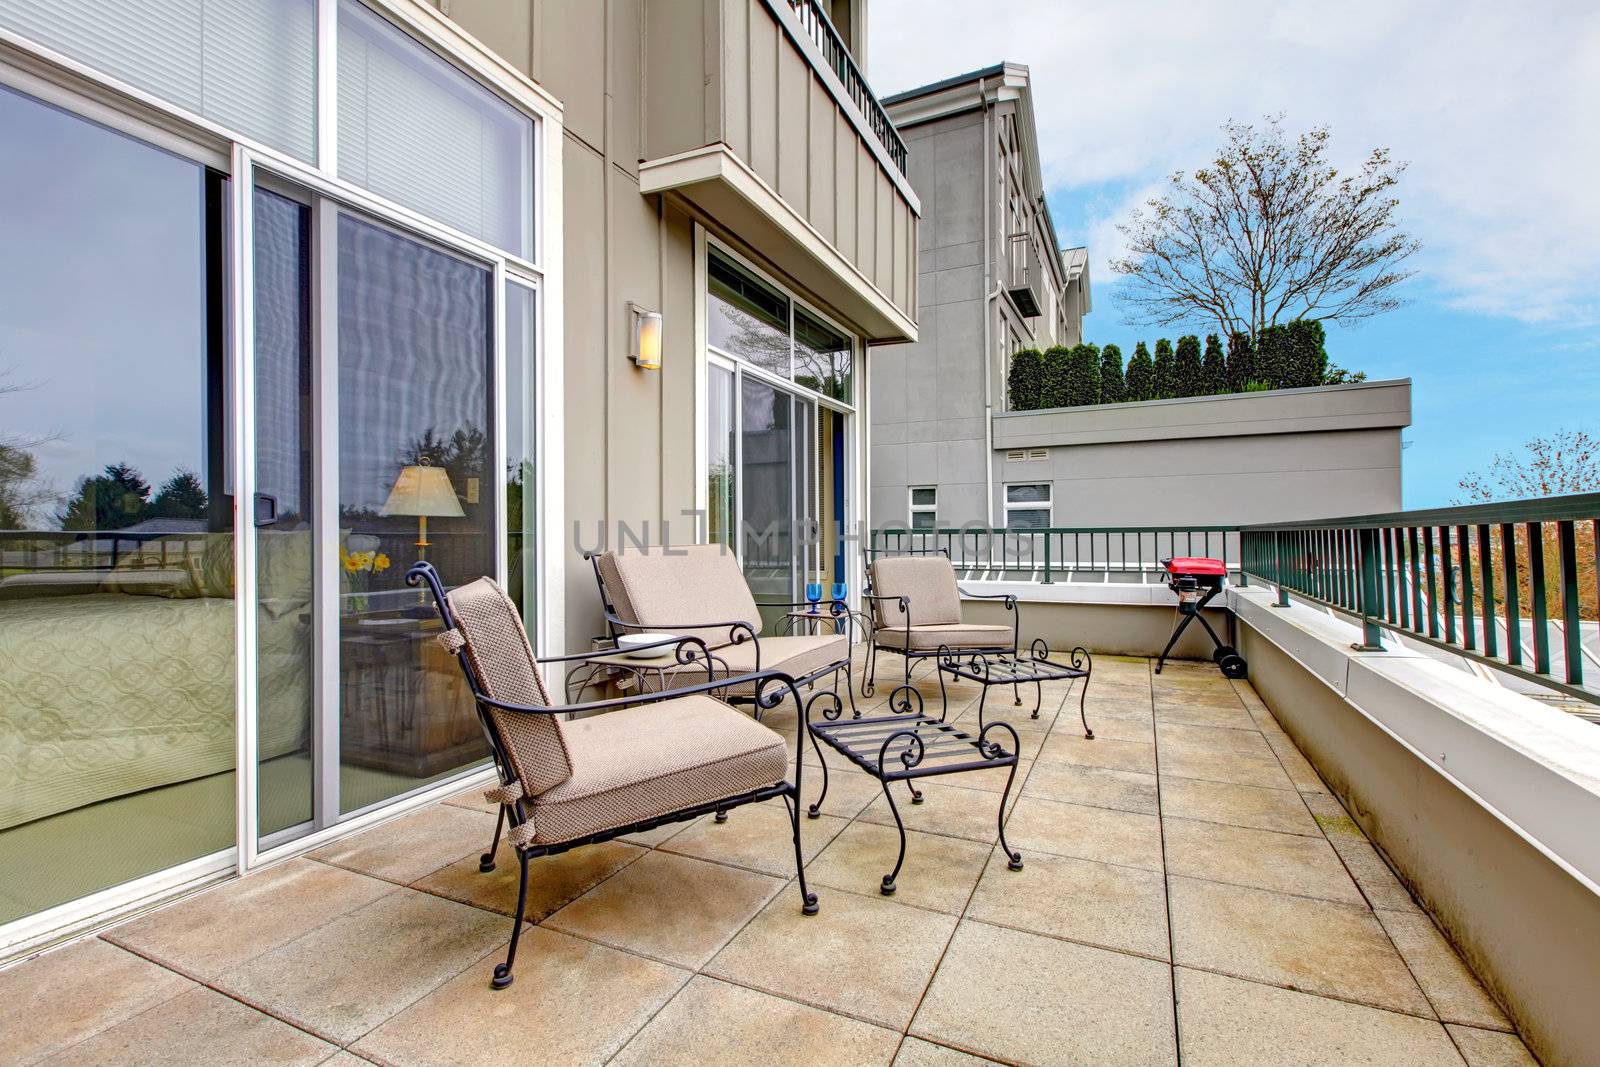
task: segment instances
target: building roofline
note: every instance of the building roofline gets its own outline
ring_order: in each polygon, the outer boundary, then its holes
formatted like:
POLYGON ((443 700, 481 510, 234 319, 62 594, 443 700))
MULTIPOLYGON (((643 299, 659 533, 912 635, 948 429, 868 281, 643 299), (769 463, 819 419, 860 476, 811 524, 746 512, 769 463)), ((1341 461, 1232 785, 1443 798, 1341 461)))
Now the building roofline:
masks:
POLYGON ((995 77, 1004 73, 1007 63, 1001 62, 988 67, 953 76, 880 98, 880 102, 886 107, 892 104, 954 87, 983 78, 995 77))

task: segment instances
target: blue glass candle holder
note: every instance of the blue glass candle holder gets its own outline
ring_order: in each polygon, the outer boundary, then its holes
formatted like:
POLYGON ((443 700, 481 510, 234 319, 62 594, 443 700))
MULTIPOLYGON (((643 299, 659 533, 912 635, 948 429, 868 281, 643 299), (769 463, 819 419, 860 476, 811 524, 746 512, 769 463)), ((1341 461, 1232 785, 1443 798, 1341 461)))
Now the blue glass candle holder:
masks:
POLYGON ((814 614, 817 610, 817 605, 822 596, 822 585, 818 582, 807 582, 805 589, 806 598, 809 603, 809 611, 814 614))

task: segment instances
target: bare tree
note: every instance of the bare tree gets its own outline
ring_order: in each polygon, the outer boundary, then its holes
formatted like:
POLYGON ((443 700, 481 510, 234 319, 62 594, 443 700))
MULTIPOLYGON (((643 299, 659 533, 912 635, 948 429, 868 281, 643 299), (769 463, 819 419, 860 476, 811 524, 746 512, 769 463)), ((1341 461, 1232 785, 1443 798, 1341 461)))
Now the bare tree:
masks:
POLYGON ((1600 491, 1600 441, 1583 431, 1560 429, 1547 436, 1532 438, 1524 444, 1521 452, 1496 454, 1485 472, 1470 472, 1458 482, 1458 504, 1477 504, 1600 491))
POLYGON ((1342 175, 1326 159, 1330 132, 1320 126, 1288 142, 1278 116, 1270 116, 1261 127, 1232 121, 1222 127, 1227 139, 1214 162, 1190 174, 1172 173, 1165 194, 1150 200, 1119 228, 1129 242, 1129 255, 1110 264, 1113 271, 1130 279, 1123 296, 1141 325, 1160 326, 1214 323, 1223 337, 1241 331, 1255 339, 1265 327, 1302 318, 1336 322, 1356 321, 1401 306, 1396 287, 1413 273, 1400 265, 1421 246, 1395 224, 1398 201, 1391 193, 1406 165, 1392 162, 1387 149, 1375 148, 1356 173, 1342 175))

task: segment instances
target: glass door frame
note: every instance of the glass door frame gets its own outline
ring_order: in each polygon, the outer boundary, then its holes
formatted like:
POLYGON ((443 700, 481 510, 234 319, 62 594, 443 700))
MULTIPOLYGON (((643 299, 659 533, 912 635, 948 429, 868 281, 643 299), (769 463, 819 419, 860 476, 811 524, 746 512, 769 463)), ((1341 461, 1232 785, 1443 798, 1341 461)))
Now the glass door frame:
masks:
POLYGON ((255 412, 253 196, 255 189, 291 184, 312 194, 313 308, 327 287, 337 283, 327 230, 341 209, 490 270, 493 278, 493 488, 498 505, 494 547, 495 579, 505 585, 509 542, 507 526, 506 305, 509 285, 532 291, 535 310, 532 363, 534 480, 535 544, 538 606, 530 636, 538 649, 560 642, 559 608, 551 604, 551 591, 561 585, 548 571, 559 558, 550 535, 559 528, 560 452, 552 458, 550 444, 561 433, 559 414, 548 401, 560 384, 552 370, 549 284, 544 272, 506 253, 280 155, 235 144, 232 155, 229 210, 233 250, 230 265, 233 481, 240 532, 236 539, 237 680, 238 748, 237 777, 238 865, 241 873, 308 851, 363 826, 447 795, 494 773, 487 763, 345 816, 338 813, 340 719, 339 710, 339 603, 327 584, 337 572, 339 470, 336 319, 314 311, 312 328, 314 529, 313 748, 315 769, 313 816, 327 811, 332 817, 310 831, 263 842, 259 836, 256 546, 252 513, 255 489, 255 412))

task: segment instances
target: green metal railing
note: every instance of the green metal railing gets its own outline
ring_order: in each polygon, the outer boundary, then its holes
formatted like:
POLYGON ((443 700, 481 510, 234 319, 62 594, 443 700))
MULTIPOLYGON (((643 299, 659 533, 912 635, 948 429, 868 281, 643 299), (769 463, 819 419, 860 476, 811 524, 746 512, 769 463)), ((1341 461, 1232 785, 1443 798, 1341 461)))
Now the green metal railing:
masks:
POLYGON ((1504 503, 1245 527, 1239 533, 1243 572, 1278 586, 1278 604, 1287 605, 1289 592, 1360 617, 1363 648, 1382 650, 1385 630, 1446 649, 1591 702, 1600 702, 1596 619, 1600 605, 1600 493, 1504 503), (1591 665, 1586 686, 1586 659, 1591 665))
POLYGON ((986 572, 995 576, 1049 583, 1094 577, 1108 581, 1110 575, 1146 576, 1163 574, 1159 560, 1172 556, 1203 556, 1221 559, 1232 568, 1237 568, 1240 541, 1237 527, 1214 526, 1170 527, 991 528, 980 526, 923 530, 887 528, 872 532, 868 555, 931 552, 944 552, 960 572, 986 572))

